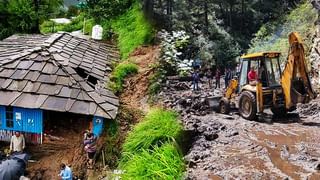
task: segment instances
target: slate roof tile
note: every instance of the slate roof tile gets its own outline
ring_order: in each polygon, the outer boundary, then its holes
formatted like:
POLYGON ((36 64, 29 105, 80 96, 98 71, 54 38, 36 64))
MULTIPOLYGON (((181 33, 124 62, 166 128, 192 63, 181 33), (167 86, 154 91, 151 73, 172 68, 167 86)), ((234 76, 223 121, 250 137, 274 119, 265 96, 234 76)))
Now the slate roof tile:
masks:
POLYGON ((111 69, 110 60, 108 53, 114 51, 114 47, 97 42, 78 38, 65 33, 58 33, 51 36, 35 36, 35 39, 29 35, 25 35, 13 37, 0 42, 0 82, 1 86, 0 93, 0 105, 11 105, 19 107, 32 108, 65 112, 70 112, 82 114, 100 116, 106 118, 115 118, 119 104, 118 98, 110 91, 104 88, 96 90, 91 83, 95 81, 93 77, 102 82, 108 79, 108 69, 111 69), (30 42, 28 45, 28 41, 40 41, 38 42, 30 42), (85 79, 89 75, 89 82, 85 79))

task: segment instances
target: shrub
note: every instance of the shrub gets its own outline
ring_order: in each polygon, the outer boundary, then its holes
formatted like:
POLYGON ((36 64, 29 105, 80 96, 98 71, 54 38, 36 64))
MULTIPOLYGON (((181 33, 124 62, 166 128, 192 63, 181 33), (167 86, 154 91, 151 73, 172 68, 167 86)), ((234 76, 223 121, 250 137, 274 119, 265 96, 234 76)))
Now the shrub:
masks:
POLYGON ((181 179, 185 168, 183 158, 181 154, 177 149, 172 143, 166 143, 161 146, 157 146, 152 150, 144 150, 139 154, 134 154, 131 158, 127 163, 123 164, 123 169, 125 172, 122 177, 124 179, 169 179, 167 180, 174 179, 181 179))
MULTIPOLYGON (((47 34, 48 33, 52 33, 60 31, 70 32, 80 30, 84 29, 83 28, 83 24, 85 15, 83 14, 81 14, 75 18, 71 20, 71 23, 67 24, 59 24, 55 23, 52 21, 45 21, 40 25, 40 29, 41 33, 47 34)), ((95 22, 94 21, 93 19, 86 19, 86 21, 84 31, 85 34, 91 34, 92 28, 93 27, 95 22)))
POLYGON ((118 64, 114 70, 111 76, 111 82, 109 85, 109 86, 115 93, 120 92, 123 90, 123 86, 124 80, 127 76, 134 74, 138 72, 138 66, 132 63, 127 62, 123 62, 119 64, 118 64))

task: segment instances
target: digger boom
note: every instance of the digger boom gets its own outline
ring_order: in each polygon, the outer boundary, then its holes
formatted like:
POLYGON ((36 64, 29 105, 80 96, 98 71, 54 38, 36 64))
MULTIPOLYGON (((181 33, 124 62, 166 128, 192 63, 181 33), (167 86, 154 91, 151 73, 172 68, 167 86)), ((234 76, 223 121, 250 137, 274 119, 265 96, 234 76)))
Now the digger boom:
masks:
POLYGON ((302 41, 298 33, 293 32, 289 34, 289 43, 290 47, 288 56, 286 64, 281 77, 281 84, 283 91, 285 99, 285 103, 286 109, 290 109, 296 106, 297 103, 308 103, 310 100, 316 98, 314 93, 308 76, 306 67, 304 50, 302 41))

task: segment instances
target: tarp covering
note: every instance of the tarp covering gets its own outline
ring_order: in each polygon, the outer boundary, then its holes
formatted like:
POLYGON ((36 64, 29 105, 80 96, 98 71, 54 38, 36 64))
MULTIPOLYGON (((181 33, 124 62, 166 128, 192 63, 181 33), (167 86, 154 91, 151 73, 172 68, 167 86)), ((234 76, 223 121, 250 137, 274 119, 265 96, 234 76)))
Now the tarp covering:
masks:
POLYGON ((0 179, 3 180, 19 180, 20 176, 24 175, 25 170, 27 162, 29 158, 29 156, 25 153, 21 154, 16 154, 11 156, 7 159, 1 161, 0 164, 0 179))

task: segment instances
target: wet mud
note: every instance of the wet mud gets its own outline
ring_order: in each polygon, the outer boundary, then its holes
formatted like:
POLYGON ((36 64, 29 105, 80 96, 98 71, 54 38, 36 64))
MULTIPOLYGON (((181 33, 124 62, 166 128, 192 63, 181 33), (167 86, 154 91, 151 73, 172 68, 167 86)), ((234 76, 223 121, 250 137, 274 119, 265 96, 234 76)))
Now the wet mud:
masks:
MULTIPOLYGON (((188 166, 186 174, 186 179, 320 179, 320 146, 319 142, 320 138, 320 99, 317 99, 306 105, 300 105, 296 111, 285 117, 274 118, 272 122, 265 123, 263 119, 259 122, 246 120, 240 117, 236 111, 232 112, 228 115, 224 115, 213 112, 205 103, 205 98, 209 96, 214 96, 222 93, 223 89, 217 89, 209 88, 206 83, 202 83, 202 89, 197 92, 191 91, 191 83, 187 82, 170 81, 161 93, 159 97, 163 100, 164 105, 177 111, 180 112, 183 125, 186 130, 194 132, 195 136, 190 145, 185 157, 188 166)), ((265 111, 272 116, 271 112, 265 111)))

